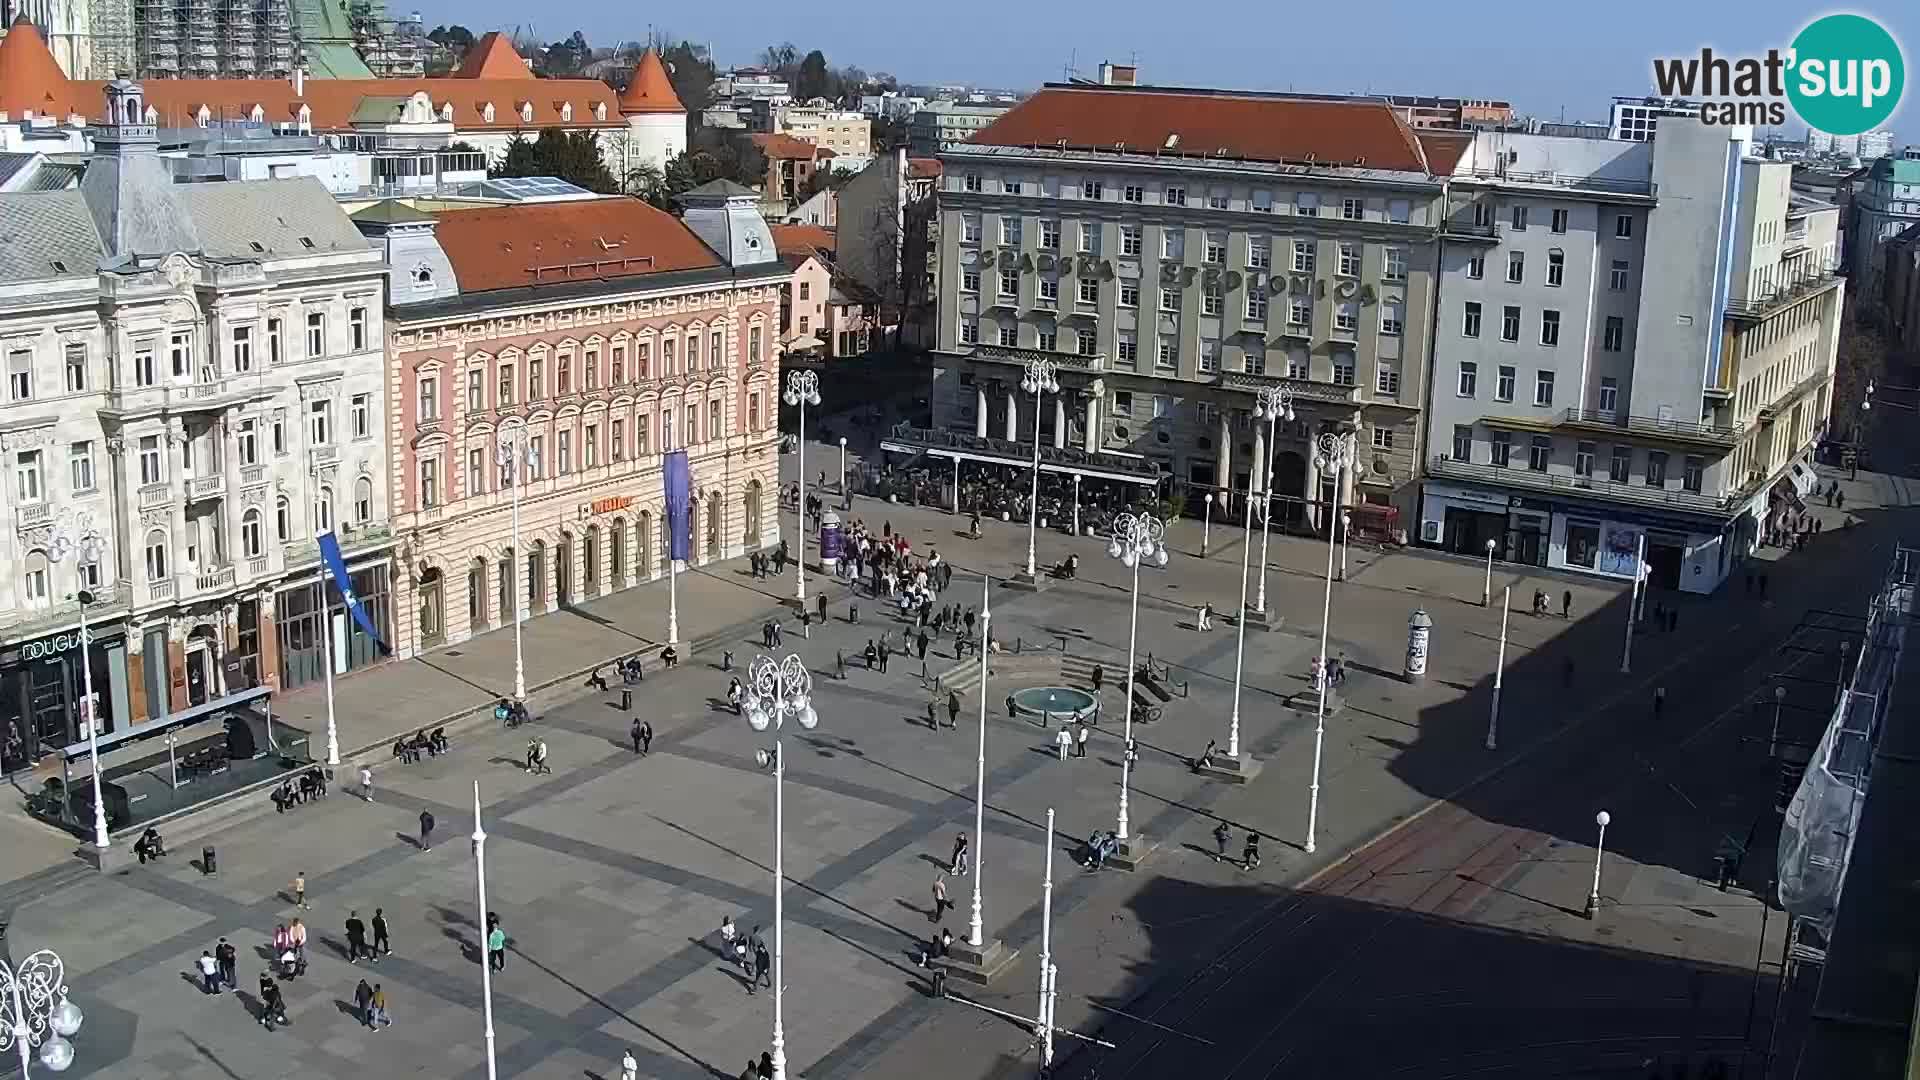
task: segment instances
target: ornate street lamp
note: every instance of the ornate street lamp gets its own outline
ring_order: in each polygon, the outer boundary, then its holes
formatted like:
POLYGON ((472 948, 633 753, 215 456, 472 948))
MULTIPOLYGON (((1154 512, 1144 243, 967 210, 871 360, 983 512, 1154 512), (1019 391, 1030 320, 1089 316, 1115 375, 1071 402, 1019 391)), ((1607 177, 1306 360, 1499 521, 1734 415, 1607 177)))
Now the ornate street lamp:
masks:
POLYGON ((786 1058, 783 1019, 783 797, 784 758, 780 733, 786 720, 792 718, 805 730, 813 730, 819 722, 810 700, 811 676, 801 657, 791 654, 777 661, 764 655, 756 658, 749 667, 743 712, 754 732, 775 732, 772 750, 761 748, 755 755, 762 768, 771 768, 775 779, 774 940, 773 953, 774 1013, 771 1052, 774 1080, 786 1080, 786 1058))
POLYGON ((62 959, 51 950, 37 950, 11 969, 0 963, 0 1051, 17 1050, 23 1080, 29 1075, 33 1047, 39 1047, 39 1062, 52 1072, 63 1072, 73 1064, 76 1051, 68 1038, 78 1032, 84 1020, 84 1013, 68 999, 62 959))
POLYGON ((1036 555, 1038 508, 1038 484, 1040 472, 1041 430, 1040 420, 1041 398, 1042 393, 1058 393, 1060 389, 1056 376, 1057 366, 1054 361, 1041 358, 1028 360, 1020 387, 1034 396, 1034 441, 1029 509, 1029 540, 1025 576, 1033 585, 1038 586, 1036 555))
POLYGON ((791 371, 788 375, 783 401, 798 408, 798 433, 797 442, 799 485, 798 528, 798 544, 796 548, 796 601, 803 604, 806 598, 805 585, 805 554, 807 539, 806 512, 805 418, 807 405, 818 406, 821 402, 818 374, 811 371, 791 371))
POLYGON ((1115 521, 1107 555, 1120 561, 1131 570, 1130 621, 1123 729, 1122 778, 1116 837, 1123 842, 1129 838, 1128 798, 1132 757, 1131 723, 1134 707, 1140 564, 1151 559, 1156 565, 1164 567, 1169 559, 1164 542, 1166 528, 1163 522, 1147 514, 1123 514, 1115 521))
MULTIPOLYGON (((1309 853, 1314 853, 1328 688, 1331 681, 1328 655, 1331 596, 1337 540, 1349 523, 1349 516, 1342 510, 1337 519, 1331 515, 1335 507, 1329 507, 1327 521, 1329 542, 1319 659, 1319 671, 1314 752, 1311 778, 1309 818, 1304 848, 1309 853)), ((1340 501, 1342 471, 1352 468, 1356 453, 1356 438, 1353 432, 1324 433, 1318 436, 1313 464, 1318 471, 1332 479, 1336 507, 1340 501)))

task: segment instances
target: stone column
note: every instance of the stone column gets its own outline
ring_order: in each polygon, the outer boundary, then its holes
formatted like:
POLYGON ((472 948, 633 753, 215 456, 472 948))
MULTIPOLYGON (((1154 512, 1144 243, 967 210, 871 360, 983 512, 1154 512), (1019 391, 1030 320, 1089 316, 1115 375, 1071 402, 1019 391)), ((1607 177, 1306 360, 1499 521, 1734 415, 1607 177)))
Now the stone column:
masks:
POLYGON ((1017 387, 1008 389, 1006 397, 1006 414, 1005 437, 1008 441, 1018 442, 1020 438, 1018 418, 1019 405, 1017 387))
POLYGON ((1102 449, 1101 423, 1105 393, 1104 380, 1096 378, 1090 386, 1085 400, 1085 450, 1089 453, 1096 453, 1102 449))
POLYGON ((206 566, 208 553, 203 550, 197 552, 197 558, 190 568, 186 562, 186 511, 187 501, 186 436, 180 419, 167 420, 164 439, 167 468, 169 532, 173 545, 168 568, 175 587, 174 598, 177 603, 184 592, 195 587, 197 583, 182 583, 182 572, 189 570, 196 574, 206 566))
POLYGON ((1067 444, 1067 418, 1066 407, 1063 394, 1056 393, 1055 397, 1054 406, 1055 431, 1053 437, 1053 446, 1057 449, 1064 449, 1067 444))
POLYGON ((1230 488, 1233 482, 1232 463, 1232 432, 1228 413, 1224 409, 1219 412, 1216 436, 1216 474, 1218 482, 1230 488))
MULTIPOLYGON (((222 468, 226 489, 221 508, 222 520, 220 524, 227 546, 229 561, 238 567, 246 561, 246 552, 239 536, 239 522, 245 510, 242 492, 237 438, 239 418, 235 409, 222 414, 220 425, 222 468)), ((261 554, 265 555, 272 545, 266 544, 266 538, 272 536, 270 523, 265 520, 263 508, 262 529, 263 544, 261 554)), ((244 580, 244 575, 236 573, 237 580, 244 580)))
POLYGON ((1250 485, 1253 492, 1264 495, 1268 490, 1271 470, 1270 451, 1266 444, 1267 423, 1255 417, 1251 422, 1253 430, 1251 473, 1250 485))
POLYGON ((976 406, 975 433, 976 437, 985 438, 988 433, 988 399, 984 385, 976 385, 976 406))

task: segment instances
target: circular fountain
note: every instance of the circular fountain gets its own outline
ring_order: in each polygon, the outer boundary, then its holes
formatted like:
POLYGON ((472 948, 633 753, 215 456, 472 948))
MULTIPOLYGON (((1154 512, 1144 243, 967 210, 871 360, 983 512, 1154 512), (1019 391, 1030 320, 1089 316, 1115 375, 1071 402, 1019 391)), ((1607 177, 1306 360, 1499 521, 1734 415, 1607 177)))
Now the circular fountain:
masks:
POLYGON ((1077 722, 1092 718, 1097 710, 1097 699, 1085 691, 1059 686, 1044 686, 1017 690, 1012 693, 1015 712, 1022 715, 1050 718, 1065 722, 1077 722))

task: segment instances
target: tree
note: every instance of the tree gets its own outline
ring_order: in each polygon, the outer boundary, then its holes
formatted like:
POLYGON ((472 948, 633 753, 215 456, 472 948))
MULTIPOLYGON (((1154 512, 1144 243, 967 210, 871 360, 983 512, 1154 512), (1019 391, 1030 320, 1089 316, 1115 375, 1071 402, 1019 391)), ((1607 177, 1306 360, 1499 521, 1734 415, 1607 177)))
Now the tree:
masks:
POLYGON ((567 77, 577 75, 592 58, 592 52, 582 32, 577 29, 568 39, 550 44, 544 51, 539 73, 548 77, 567 77))
POLYGON ((803 101, 828 96, 832 89, 829 82, 830 75, 824 53, 817 49, 808 53, 800 63, 794 80, 793 91, 796 98, 803 101))
POLYGON ((627 170, 622 185, 623 192, 638 197, 660 209, 672 210, 671 197, 668 191, 666 176, 663 170, 650 162, 639 162, 627 170))
POLYGON ((530 142, 517 133, 509 143, 500 160, 488 169, 491 178, 541 176, 555 177, 596 193, 609 194, 617 192, 620 186, 604 161, 597 137, 594 133, 547 128, 541 131, 537 139, 530 142))
POLYGON ((788 77, 794 70, 800 54, 791 41, 780 44, 768 46, 761 54, 761 66, 770 72, 788 77))

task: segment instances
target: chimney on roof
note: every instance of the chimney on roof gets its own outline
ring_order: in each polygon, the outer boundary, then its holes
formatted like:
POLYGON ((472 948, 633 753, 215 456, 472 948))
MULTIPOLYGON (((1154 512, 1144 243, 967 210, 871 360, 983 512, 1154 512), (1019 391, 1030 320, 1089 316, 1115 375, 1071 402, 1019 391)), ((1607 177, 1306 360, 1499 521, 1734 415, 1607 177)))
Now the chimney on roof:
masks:
POLYGON ((1116 64, 1109 62, 1102 62, 1098 67, 1099 83, 1103 85, 1118 86, 1137 86, 1138 65, 1128 64, 1116 64))
POLYGON ((304 86, 306 74, 304 65, 294 67, 292 78, 293 91, 296 99, 302 98, 304 94, 304 86))

